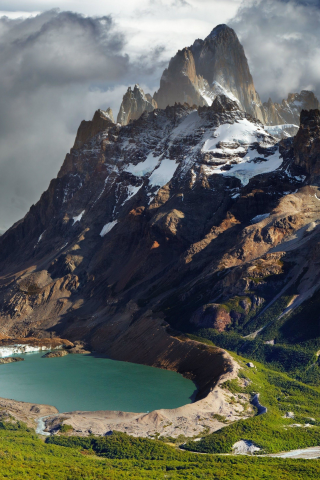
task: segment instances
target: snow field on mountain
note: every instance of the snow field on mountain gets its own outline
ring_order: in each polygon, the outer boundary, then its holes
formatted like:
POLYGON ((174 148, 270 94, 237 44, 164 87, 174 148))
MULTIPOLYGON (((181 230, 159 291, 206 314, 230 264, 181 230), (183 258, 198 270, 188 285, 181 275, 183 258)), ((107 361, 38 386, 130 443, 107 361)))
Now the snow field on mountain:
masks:
POLYGON ((184 137, 189 135, 193 135, 196 128, 202 124, 203 122, 202 118, 198 115, 198 110, 193 110, 191 113, 187 114, 187 115, 181 122, 178 126, 173 129, 170 135, 170 140, 173 141, 178 137, 180 136, 184 137))
POLYGON ((257 136, 262 134, 266 135, 264 128, 251 122, 246 119, 242 119, 232 124, 227 123, 219 126, 214 133, 215 133, 215 137, 207 140, 206 141, 202 149, 203 152, 212 152, 216 147, 218 142, 233 143, 239 143, 240 145, 252 143, 258 141, 257 136))
POLYGON ((122 206, 130 199, 140 190, 143 185, 138 186, 134 186, 130 185, 127 187, 128 191, 128 196, 124 202, 123 202, 121 206, 122 206))
POLYGON ((223 167, 216 168, 212 167, 205 167, 205 173, 209 175, 217 174, 221 174, 225 176, 233 176, 239 179, 243 185, 247 185, 250 179, 257 175, 271 172, 275 170, 281 166, 283 160, 280 156, 279 149, 274 154, 263 160, 253 161, 259 157, 259 153, 255 150, 250 150, 246 156, 240 160, 242 162, 235 165, 231 165, 230 170, 222 170, 223 167))
POLYGON ((272 135, 277 135, 284 131, 288 129, 293 128, 299 129, 299 126, 298 126, 294 124, 281 124, 279 125, 267 125, 264 127, 266 131, 272 135))
POLYGON ((220 174, 227 176, 233 176, 239 178, 242 184, 246 185, 252 177, 261 174, 271 172, 279 168, 282 163, 278 148, 275 153, 265 158, 255 149, 250 148, 250 145, 261 141, 261 136, 270 137, 263 127, 258 124, 254 124, 245 118, 232 124, 227 123, 219 126, 214 133, 214 136, 206 140, 202 148, 202 152, 225 154, 232 156, 231 160, 236 160, 237 164, 230 164, 230 160, 217 158, 217 162, 231 165, 229 170, 225 170, 224 164, 220 168, 207 166, 202 168, 207 175, 220 174), (223 144, 228 144, 228 147, 218 146, 220 142, 223 144), (229 148, 233 143, 236 148, 229 148), (245 153, 243 157, 235 156, 245 153), (249 149, 245 152, 248 145, 249 149))

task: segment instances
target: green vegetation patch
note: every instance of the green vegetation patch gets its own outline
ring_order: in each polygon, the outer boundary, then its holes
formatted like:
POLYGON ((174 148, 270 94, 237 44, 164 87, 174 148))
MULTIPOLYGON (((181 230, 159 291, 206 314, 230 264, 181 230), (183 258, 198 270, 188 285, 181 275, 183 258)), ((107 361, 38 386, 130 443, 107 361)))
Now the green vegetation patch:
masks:
POLYGON ((282 373, 273 371, 259 363, 255 363, 256 368, 246 367, 247 359, 235 356, 242 367, 241 376, 245 381, 241 391, 240 382, 233 381, 228 383, 227 388, 235 389, 251 395, 259 394, 259 402, 267 408, 267 413, 236 422, 204 438, 199 442, 189 442, 183 447, 187 450, 208 453, 231 453, 233 444, 241 440, 251 441, 261 449, 260 453, 274 453, 282 451, 286 451, 320 445, 320 388, 308 386, 282 373), (285 418, 287 412, 294 412, 294 418, 285 418))
MULTIPOLYGON (((29 429, 19 423, 0 427, 0 451, 1 479, 22 480, 44 479, 49 480, 164 480, 186 480, 193 479, 218 480, 255 480, 259 479, 270 480, 300 480, 320 478, 320 463, 316 461, 264 458, 201 455, 189 452, 183 452, 160 442, 146 439, 132 439, 124 434, 115 434, 108 437, 108 453, 120 455, 118 459, 98 457, 99 452, 91 451, 92 437, 52 437, 58 442, 66 441, 68 448, 51 442, 44 443, 29 429), (111 451, 111 445, 114 441, 115 450, 111 451), (160 459, 149 459, 150 455, 160 459)), ((103 450, 105 447, 104 436, 102 438, 103 450)))
POLYGON ((70 425, 66 424, 62 424, 59 431, 61 433, 67 433, 73 431, 73 427, 70 425))
MULTIPOLYGON (((278 344, 274 345, 266 344, 259 336, 255 339, 244 338, 240 335, 234 332, 219 332, 213 329, 200 329, 196 335, 187 335, 191 338, 206 343, 211 342, 211 344, 236 353, 247 358, 264 363, 275 369, 288 373, 298 379, 307 381, 308 377, 305 375, 306 371, 314 365, 317 360, 316 353, 309 348, 304 348, 299 345, 292 345, 278 344)), ((309 375, 309 382, 317 385, 316 374, 320 375, 320 370, 313 369, 313 375, 309 375)))

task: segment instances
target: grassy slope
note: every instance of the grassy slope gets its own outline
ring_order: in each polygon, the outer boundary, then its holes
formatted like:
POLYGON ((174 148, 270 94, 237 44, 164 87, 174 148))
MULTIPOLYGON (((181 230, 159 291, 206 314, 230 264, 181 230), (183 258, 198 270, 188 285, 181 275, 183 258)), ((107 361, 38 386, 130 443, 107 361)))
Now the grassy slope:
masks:
POLYGON ((235 355, 234 356, 242 366, 241 375, 252 382, 244 389, 238 385, 228 385, 249 394, 260 392, 260 403, 269 410, 266 414, 241 421, 226 427, 219 431, 206 437, 201 442, 189 442, 185 447, 193 451, 213 453, 228 453, 235 442, 242 439, 252 441, 262 449, 264 453, 273 453, 306 447, 320 445, 320 388, 306 385, 289 377, 286 373, 276 372, 261 364, 255 362, 255 370, 246 366, 247 360, 235 355), (286 412, 294 412, 296 418, 292 419, 283 418, 286 412), (291 427, 292 424, 312 424, 312 427, 291 427))
POLYGON ((49 444, 45 444, 30 431, 26 429, 9 430, 1 428, 0 433, 0 479, 26 479, 31 480, 40 478, 58 480, 143 479, 215 479, 228 480, 285 479, 300 480, 308 478, 320 478, 320 463, 316 461, 294 460, 283 460, 272 458, 258 458, 202 455, 180 452, 159 442, 147 440, 155 454, 159 447, 159 460, 149 460, 144 458, 144 453, 134 443, 128 446, 125 434, 120 435, 120 444, 124 442, 122 454, 120 446, 117 453, 120 457, 129 455, 133 458, 113 459, 103 458, 92 455, 83 455, 89 451, 83 451, 80 447, 70 448, 49 444))

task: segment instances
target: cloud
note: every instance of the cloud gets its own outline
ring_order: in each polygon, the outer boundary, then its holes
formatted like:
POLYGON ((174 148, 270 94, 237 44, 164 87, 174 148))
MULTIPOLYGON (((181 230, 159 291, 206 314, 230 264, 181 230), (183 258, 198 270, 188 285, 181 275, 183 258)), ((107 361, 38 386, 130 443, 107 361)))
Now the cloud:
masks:
POLYGON ((305 89, 312 89, 320 97, 320 31, 319 27, 320 21, 320 15, 319 2, 311 0, 258 0, 256 1, 247 1, 230 24, 238 34, 246 52, 256 88, 263 100, 267 100, 270 96, 275 100, 286 98, 289 92, 296 92, 305 89))
POLYGON ((116 27, 110 16, 95 18, 86 18, 78 14, 53 10, 37 16, 24 19, 0 19, 0 207, 0 231, 5 229, 24 215, 32 203, 37 200, 52 178, 56 175, 66 153, 73 144, 75 133, 81 120, 92 118, 94 112, 98 107, 105 108, 110 105, 116 109, 128 84, 136 74, 136 67, 123 52, 126 42, 125 36, 116 27))

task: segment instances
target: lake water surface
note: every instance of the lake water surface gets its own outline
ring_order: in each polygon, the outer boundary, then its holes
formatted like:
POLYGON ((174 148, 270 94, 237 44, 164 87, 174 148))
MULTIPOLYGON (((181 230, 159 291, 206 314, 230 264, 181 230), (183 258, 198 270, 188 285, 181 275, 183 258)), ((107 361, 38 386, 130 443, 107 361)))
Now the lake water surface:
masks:
POLYGON ((23 354, 24 361, 10 364, 0 365, 0 397, 34 403, 54 405, 60 412, 76 410, 119 410, 135 412, 145 412, 163 408, 175 408, 191 402, 191 397, 195 390, 193 382, 176 373, 151 367, 86 355, 72 354, 59 358, 40 358, 45 352, 23 354))

